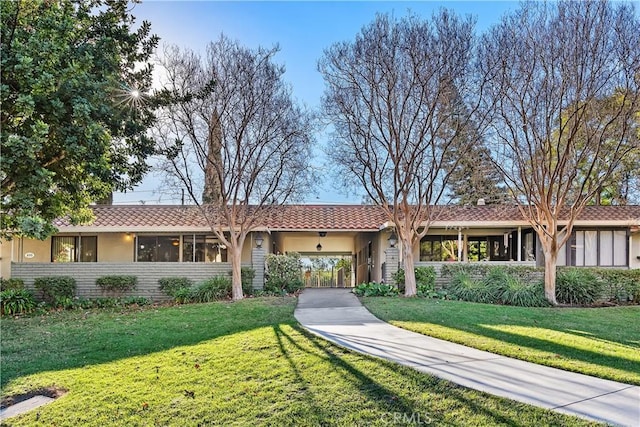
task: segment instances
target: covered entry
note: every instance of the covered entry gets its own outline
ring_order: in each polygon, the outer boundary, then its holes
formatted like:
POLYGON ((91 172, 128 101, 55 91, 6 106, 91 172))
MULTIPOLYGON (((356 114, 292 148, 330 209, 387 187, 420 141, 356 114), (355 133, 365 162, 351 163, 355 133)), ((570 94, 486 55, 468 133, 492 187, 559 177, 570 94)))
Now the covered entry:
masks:
POLYGON ((310 288, 336 288, 351 287, 353 282, 352 275, 352 255, 349 253, 325 253, 321 254, 313 253, 301 253, 302 271, 302 279, 305 287, 310 288))

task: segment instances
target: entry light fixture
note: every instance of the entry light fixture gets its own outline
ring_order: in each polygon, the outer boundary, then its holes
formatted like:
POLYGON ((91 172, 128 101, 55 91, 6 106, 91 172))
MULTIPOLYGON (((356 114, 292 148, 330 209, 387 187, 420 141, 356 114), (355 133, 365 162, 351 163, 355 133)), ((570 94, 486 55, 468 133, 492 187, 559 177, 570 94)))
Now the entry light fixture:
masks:
POLYGON ((388 239, 388 241, 390 245, 391 248, 395 248, 396 245, 398 241, 398 239, 395 233, 396 232, 392 232, 388 239))
POLYGON ((319 232, 319 242, 317 246, 316 247, 317 251, 321 251, 322 250, 322 246, 320 242, 320 238, 324 237, 326 236, 326 232, 319 232))
POLYGON ((264 241, 262 234, 263 233, 257 233, 255 237, 256 247, 258 248, 262 248, 262 245, 264 241))

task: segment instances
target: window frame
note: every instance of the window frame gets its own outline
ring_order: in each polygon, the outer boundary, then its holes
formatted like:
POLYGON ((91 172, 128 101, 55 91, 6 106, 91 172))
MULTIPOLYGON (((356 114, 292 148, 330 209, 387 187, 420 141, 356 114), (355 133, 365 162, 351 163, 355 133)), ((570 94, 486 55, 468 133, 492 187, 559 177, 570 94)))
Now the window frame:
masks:
POLYGON ((56 235, 51 237, 50 263, 71 263, 80 262, 87 263, 98 262, 98 235, 56 235), (70 252, 70 259, 66 260, 60 260, 55 253, 56 247, 56 241, 59 239, 73 239, 73 244, 72 249, 70 252), (94 250, 90 260, 84 259, 83 250, 83 246, 88 246, 87 241, 91 239, 94 243, 90 246, 93 246, 94 250), (82 244, 84 240, 85 245, 82 244))

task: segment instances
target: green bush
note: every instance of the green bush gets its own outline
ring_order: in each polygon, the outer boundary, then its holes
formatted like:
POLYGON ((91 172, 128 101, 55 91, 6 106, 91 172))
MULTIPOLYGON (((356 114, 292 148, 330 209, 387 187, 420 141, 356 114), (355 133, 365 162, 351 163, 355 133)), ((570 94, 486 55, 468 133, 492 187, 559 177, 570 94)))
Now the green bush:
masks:
POLYGON ((16 278, 12 278, 6 279, 0 278, 0 291, 13 290, 17 290, 24 289, 24 282, 22 279, 16 278))
POLYGON ((159 287, 160 291, 166 295, 174 298, 177 292, 183 289, 193 287, 193 282, 189 278, 183 277, 166 277, 158 279, 159 287))
POLYGON ((230 278, 225 276, 215 276, 197 285, 193 292, 193 300, 196 302, 208 302, 231 298, 232 283, 230 278))
POLYGON ((301 276, 301 269, 300 254, 291 252, 286 255, 280 255, 268 254, 266 258, 267 266, 267 279, 265 285, 265 292, 277 294, 284 292, 291 293, 295 292, 304 286, 301 276))
MULTIPOLYGON (((254 293, 253 284, 253 280, 255 276, 255 269, 248 267, 241 267, 241 278, 243 293, 245 295, 251 295, 254 293)), ((232 272, 229 273, 232 274, 232 272)))
POLYGON ((449 294, 452 298, 474 302, 531 307, 539 307, 548 305, 544 295, 544 287, 541 281, 531 282, 524 281, 520 276, 511 274, 502 266, 494 266, 486 270, 487 274, 482 280, 476 280, 469 273, 462 269, 454 274, 450 285, 447 289, 449 294))
POLYGON ((595 274, 590 269, 580 268, 568 268, 564 269, 559 269, 557 273, 556 284, 556 297, 559 303, 577 305, 585 305, 595 303, 602 294, 602 285, 595 274))
POLYGON ((354 288, 354 293, 359 296, 372 297, 381 297, 396 296, 399 292, 397 287, 393 285, 381 283, 373 282, 367 283, 362 283, 358 285, 354 288))
POLYGON ((194 298, 194 290, 191 288, 179 288, 174 292, 173 297, 174 301, 179 304, 185 304, 193 302, 194 298))
POLYGON ((127 306, 133 306, 131 305, 142 306, 148 305, 152 302, 147 298, 139 296, 129 296, 122 299, 122 305, 127 306))
POLYGON ((601 281, 604 291, 603 296, 609 301, 621 303, 629 303, 640 304, 640 269, 630 270, 614 269, 600 268, 591 270, 601 281))
POLYGON ((73 299, 76 291, 76 282, 73 277, 65 276, 50 276, 35 279, 34 286, 39 293, 39 297, 48 304, 56 306, 60 301, 64 301, 66 299, 73 299))
POLYGON ((107 276, 99 277, 96 281, 96 285, 104 291, 110 292, 114 292, 120 294, 135 289, 137 285, 137 277, 128 275, 111 275, 107 276))
POLYGON ((502 304, 525 307, 543 307, 549 305, 549 304, 544 295, 544 283, 540 281, 532 283, 525 283, 517 277, 507 275, 505 284, 499 297, 502 304))
POLYGON ((447 290, 451 298, 472 302, 491 303, 496 303, 495 290, 491 288, 485 283, 474 279, 467 273, 463 271, 458 271, 453 277, 447 290))
POLYGON ((537 282, 543 278, 544 272, 544 268, 518 265, 493 265, 490 263, 462 263, 454 262, 443 264, 440 271, 441 277, 452 277, 461 272, 473 277, 480 278, 484 278, 494 269, 499 269, 510 275, 517 277, 525 283, 537 282))
MULTIPOLYGON (((416 282, 416 286, 418 290, 418 294, 422 293, 425 295, 435 293, 435 285, 436 273, 434 267, 429 266, 427 267, 416 267, 414 270, 416 282)), ((400 269, 392 276, 400 292, 404 292, 405 288, 405 275, 403 269, 400 269)))
POLYGON ((8 289, 6 290, 0 291, 0 309, 2 315, 11 315, 26 314, 32 312, 36 307, 36 303, 32 293, 25 289, 8 289))

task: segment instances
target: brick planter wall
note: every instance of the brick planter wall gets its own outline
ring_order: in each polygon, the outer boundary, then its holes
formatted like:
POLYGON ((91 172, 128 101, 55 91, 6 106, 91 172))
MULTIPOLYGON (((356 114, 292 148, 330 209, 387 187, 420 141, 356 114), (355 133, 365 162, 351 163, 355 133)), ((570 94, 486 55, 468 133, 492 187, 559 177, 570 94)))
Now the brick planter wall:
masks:
MULTIPOLYGON (((133 263, 12 263, 11 277, 23 279, 27 288, 32 289, 35 278, 50 276, 70 276, 75 278, 77 283, 76 297, 93 298, 107 296, 95 283, 98 277, 110 275, 128 275, 137 276, 138 284, 136 289, 123 294, 123 296, 141 296, 157 302, 170 299, 159 290, 158 279, 165 277, 187 277, 195 283, 219 275, 229 275, 231 271, 231 263, 147 263, 141 262, 133 263)), ((253 267, 249 262, 242 267, 253 267)))

